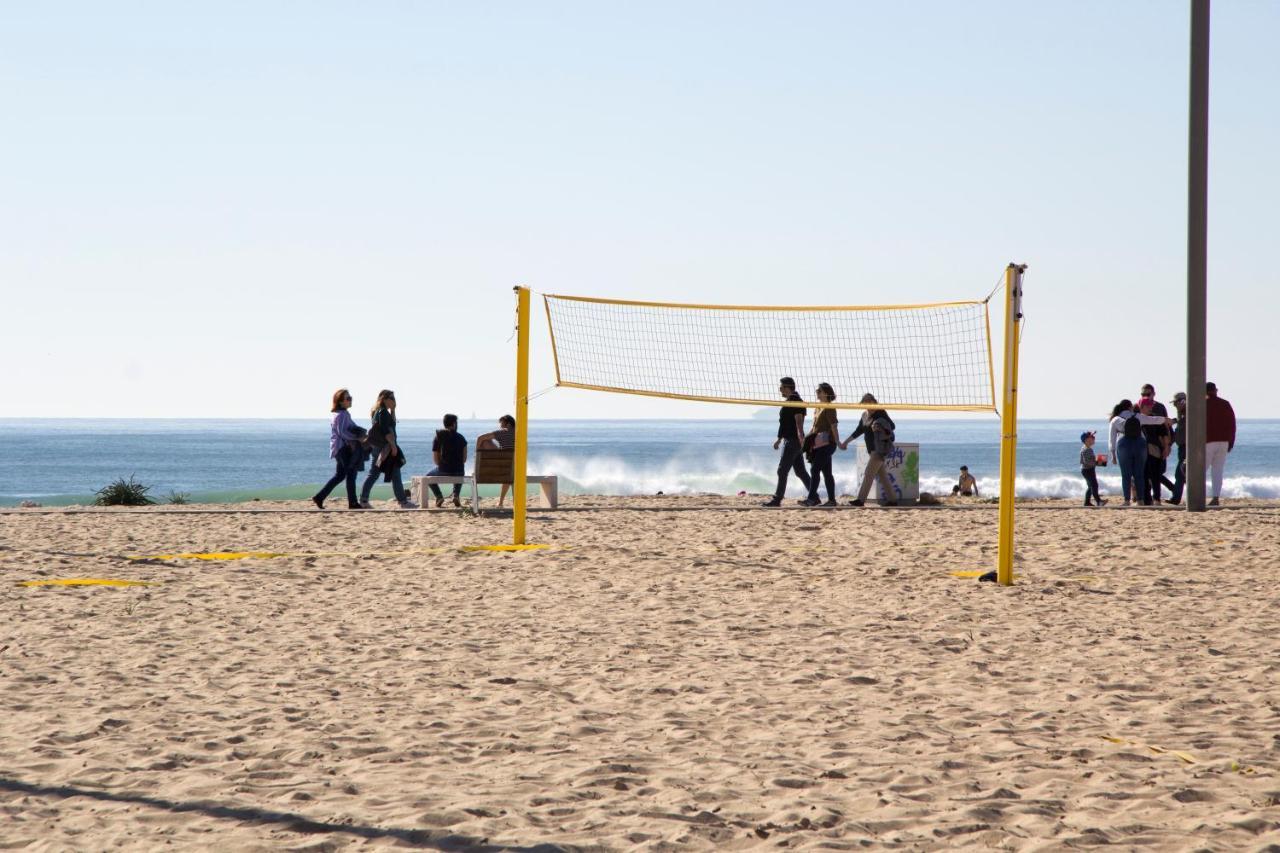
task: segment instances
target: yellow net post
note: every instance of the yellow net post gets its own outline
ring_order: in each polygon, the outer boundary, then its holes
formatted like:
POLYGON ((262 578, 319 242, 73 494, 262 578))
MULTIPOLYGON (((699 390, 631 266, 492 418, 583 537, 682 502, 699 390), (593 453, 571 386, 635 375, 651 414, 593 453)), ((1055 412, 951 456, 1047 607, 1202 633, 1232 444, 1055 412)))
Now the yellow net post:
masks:
POLYGON ((513 545, 526 545, 528 402, 530 329, 530 290, 525 287, 517 287, 517 353, 515 414, 516 422, 513 485, 513 545))
POLYGON ((999 584, 1009 586, 1013 581, 1015 484, 1016 474, 1018 368, 1020 334, 1022 318, 1022 279, 1026 265, 1009 264, 1006 270, 1005 287, 1005 323, 1001 458, 997 579, 999 584))

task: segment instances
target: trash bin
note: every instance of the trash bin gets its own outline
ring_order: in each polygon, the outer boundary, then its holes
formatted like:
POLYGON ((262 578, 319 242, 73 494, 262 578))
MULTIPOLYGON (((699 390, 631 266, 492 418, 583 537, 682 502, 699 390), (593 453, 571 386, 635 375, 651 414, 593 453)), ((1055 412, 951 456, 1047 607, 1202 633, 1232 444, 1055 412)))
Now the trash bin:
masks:
MULTIPOLYGON (((881 501, 892 499, 904 504, 915 504, 919 498, 919 469, 920 449, 918 443, 896 443, 893 451, 886 459, 886 472, 895 492, 892 496, 881 495, 879 481, 874 483, 870 494, 872 499, 881 501)), ((857 446, 857 457, 856 487, 860 488, 870 455, 863 444, 857 446)))

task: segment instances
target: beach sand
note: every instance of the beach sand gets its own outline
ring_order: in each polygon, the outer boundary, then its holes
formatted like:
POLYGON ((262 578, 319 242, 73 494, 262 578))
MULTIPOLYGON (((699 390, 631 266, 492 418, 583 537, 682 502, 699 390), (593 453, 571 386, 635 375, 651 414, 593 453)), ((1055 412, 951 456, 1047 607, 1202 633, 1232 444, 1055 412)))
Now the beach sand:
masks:
MULTIPOLYGON (((451 849, 483 846, 940 848, 967 845, 1039 850, 1105 844, 1163 849, 1261 849, 1280 842, 1280 504, 1253 500, 1195 516, 1175 510, 1086 510, 1061 501, 1018 505, 1018 583, 1010 589, 950 574, 994 566, 996 507, 980 502, 905 510, 741 511, 759 498, 567 498, 561 511, 531 513, 529 539, 556 547, 521 553, 459 552, 459 546, 508 542, 511 519, 446 512, 177 512, 170 510, 0 513, 0 848, 37 850, 111 849, 333 850, 415 845, 451 849), (261 550, 290 556, 211 562, 182 559, 131 561, 124 556, 261 550), (77 588, 24 587, 18 581, 64 578, 135 579, 153 586, 77 588)), ((241 509, 303 508, 304 504, 253 504, 241 509)))

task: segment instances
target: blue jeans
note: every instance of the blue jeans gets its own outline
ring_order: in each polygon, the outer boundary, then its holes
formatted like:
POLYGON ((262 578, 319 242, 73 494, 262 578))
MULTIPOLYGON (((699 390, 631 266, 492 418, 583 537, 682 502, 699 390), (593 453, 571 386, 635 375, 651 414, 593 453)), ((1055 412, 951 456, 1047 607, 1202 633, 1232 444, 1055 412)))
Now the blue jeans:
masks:
MULTIPOLYGON (((455 468, 442 466, 438 466, 427 473, 427 476, 447 476, 460 477, 465 476, 465 469, 462 467, 455 468)), ((443 496, 437 484, 431 483, 429 487, 434 497, 438 499, 442 498, 443 496)), ((456 498, 461 494, 462 484, 453 484, 453 497, 456 498)))
POLYGON ((1137 503, 1143 502, 1146 489, 1146 477, 1147 443, 1145 437, 1121 437, 1117 444, 1117 456, 1120 467, 1122 495, 1127 502, 1131 500, 1130 486, 1131 482, 1133 486, 1132 500, 1137 503))
POLYGON ((346 490, 349 508, 357 506, 355 486, 355 482, 359 467, 355 452, 349 447, 343 446, 336 457, 336 470, 334 475, 317 494, 314 499, 322 503, 337 485, 345 480, 346 490))
MULTIPOLYGON (((407 499, 402 482, 400 467, 398 466, 387 473, 391 481, 393 491, 396 501, 404 505, 407 499)), ((380 476, 384 473, 378 466, 375 461, 361 488, 361 502, 367 502, 371 491, 380 476)))

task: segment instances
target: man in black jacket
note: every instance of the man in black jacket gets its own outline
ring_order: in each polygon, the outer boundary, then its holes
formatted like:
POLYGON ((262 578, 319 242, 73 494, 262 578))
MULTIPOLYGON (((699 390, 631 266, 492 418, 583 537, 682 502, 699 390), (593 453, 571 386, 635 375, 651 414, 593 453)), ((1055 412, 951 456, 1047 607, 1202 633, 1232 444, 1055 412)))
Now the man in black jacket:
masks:
MULTIPOLYGON (((778 478, 774 497, 764 503, 765 507, 780 507, 785 494, 789 473, 793 470, 808 492, 811 486, 810 477, 804 466, 803 447, 805 408, 798 406, 781 406, 780 410, 777 437, 773 445, 774 449, 782 448, 777 474, 778 478)), ((782 397, 789 402, 802 402, 802 398, 796 393, 795 381, 790 377, 783 377, 780 381, 779 391, 782 397)))

